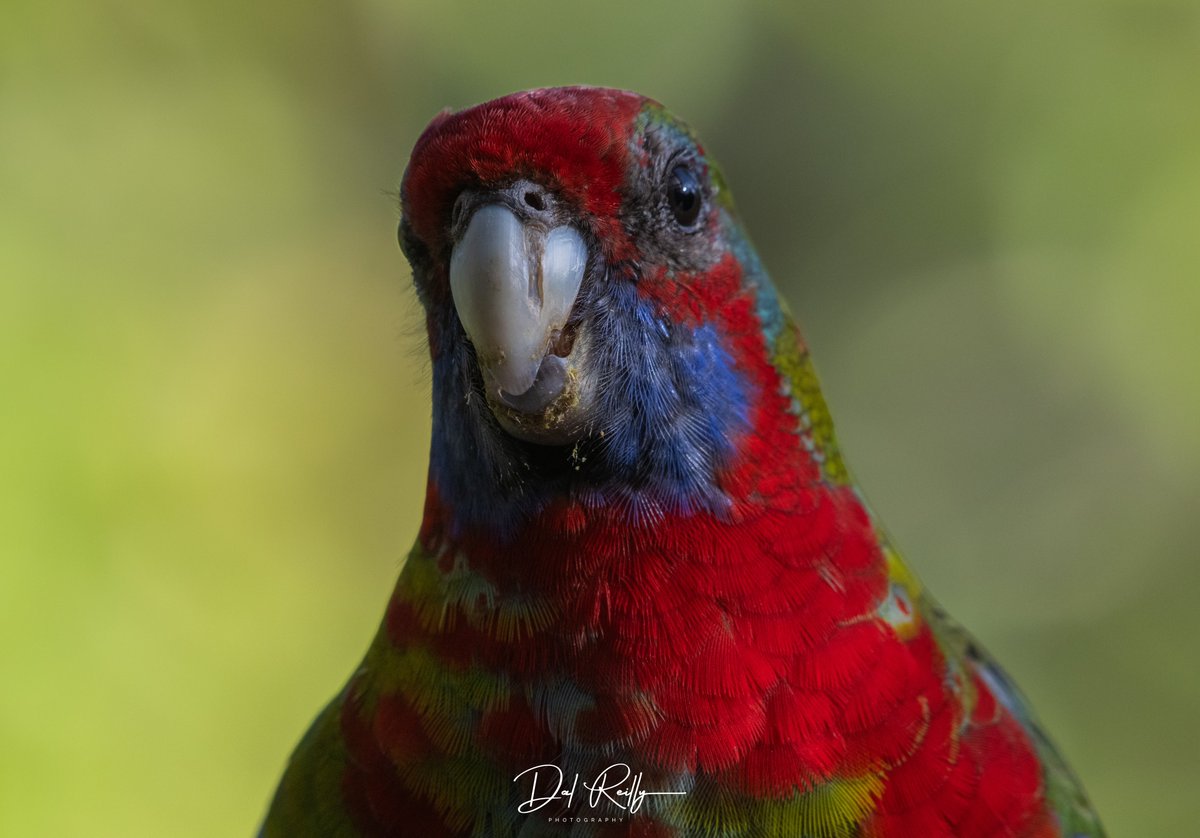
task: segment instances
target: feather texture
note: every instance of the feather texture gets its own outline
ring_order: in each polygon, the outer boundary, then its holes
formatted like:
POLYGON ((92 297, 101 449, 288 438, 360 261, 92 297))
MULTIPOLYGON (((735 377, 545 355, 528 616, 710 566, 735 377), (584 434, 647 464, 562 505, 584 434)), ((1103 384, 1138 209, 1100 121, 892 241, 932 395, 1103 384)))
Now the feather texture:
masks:
POLYGON ((686 128, 649 99, 615 91, 574 88, 520 94, 435 120, 415 148, 403 189, 405 243, 427 311, 434 368, 434 431, 424 520, 375 640, 358 672, 297 748, 264 827, 264 835, 461 835, 862 836, 1098 836, 1103 834, 1077 783, 1003 672, 928 596, 865 506, 843 462, 809 353, 741 228, 719 172, 686 128), (589 334, 589 373, 599 383, 588 434, 562 451, 508 438, 491 415, 445 286, 449 210, 459 189, 508 183, 517 177, 537 179, 575 211, 604 268, 586 283, 573 316, 589 334), (708 215, 685 251, 668 248, 642 183, 682 154, 705 171, 708 215), (514 780, 532 766, 590 783, 612 765, 625 766, 653 796, 601 795, 592 808, 580 787, 529 812, 530 787, 514 780))

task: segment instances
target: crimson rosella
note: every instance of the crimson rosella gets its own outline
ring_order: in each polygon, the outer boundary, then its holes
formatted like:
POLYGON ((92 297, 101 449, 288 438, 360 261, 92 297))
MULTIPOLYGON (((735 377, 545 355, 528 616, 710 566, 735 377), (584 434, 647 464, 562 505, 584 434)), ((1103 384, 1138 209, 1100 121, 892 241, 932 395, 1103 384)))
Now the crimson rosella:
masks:
POLYGON ((839 836, 1101 836, 1103 831, 1074 776, 1002 669, 926 593, 870 512, 845 467, 805 343, 747 238, 720 170, 686 125, 649 98, 618 90, 577 87, 522 92, 434 119, 416 143, 401 188, 400 238, 425 315, 432 366, 432 440, 423 523, 364 661, 298 744, 262 828, 266 836, 839 836))

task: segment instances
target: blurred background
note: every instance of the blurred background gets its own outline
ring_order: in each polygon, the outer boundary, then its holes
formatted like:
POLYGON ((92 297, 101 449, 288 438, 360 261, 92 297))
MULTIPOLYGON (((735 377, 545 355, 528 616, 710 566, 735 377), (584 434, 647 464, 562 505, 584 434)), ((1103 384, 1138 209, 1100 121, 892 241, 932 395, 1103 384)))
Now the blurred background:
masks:
POLYGON ((89 4, 7 0, 0 17, 0 835, 248 835, 256 826, 290 748, 365 651, 418 522, 427 452, 429 385, 417 308, 395 239, 395 190, 414 139, 433 114, 526 87, 581 82, 634 88, 658 98, 694 125, 723 166, 764 259, 804 324, 851 462, 875 507, 935 594, 1012 670, 1081 774, 1114 836, 1193 836, 1200 813, 1200 668, 1197 655, 1200 521, 1200 96, 1200 8, 1191 0, 1088 0, 891 4, 606 2, 600 10, 563 3, 343 2, 102 0, 89 4))

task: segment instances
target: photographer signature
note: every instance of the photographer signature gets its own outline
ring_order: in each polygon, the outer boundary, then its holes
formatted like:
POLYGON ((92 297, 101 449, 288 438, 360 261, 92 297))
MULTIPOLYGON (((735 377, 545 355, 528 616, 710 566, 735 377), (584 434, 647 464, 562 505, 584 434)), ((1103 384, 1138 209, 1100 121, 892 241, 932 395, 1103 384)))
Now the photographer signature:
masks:
MULTIPOLYGON (((604 798, 618 807, 632 814, 640 809, 646 797, 655 796, 683 796, 687 791, 647 791, 642 788, 643 773, 633 774, 631 767, 624 763, 616 763, 602 770, 592 782, 583 781, 582 785, 587 791, 587 804, 595 809, 604 798)), ((570 808, 580 781, 580 775, 576 772, 569 788, 565 788, 565 775, 562 769, 553 764, 543 764, 527 769, 514 776, 513 783, 532 772, 532 782, 529 799, 518 805, 518 812, 526 814, 539 810, 553 801, 565 801, 565 808, 570 808), (539 780, 543 781, 539 789, 539 780)))

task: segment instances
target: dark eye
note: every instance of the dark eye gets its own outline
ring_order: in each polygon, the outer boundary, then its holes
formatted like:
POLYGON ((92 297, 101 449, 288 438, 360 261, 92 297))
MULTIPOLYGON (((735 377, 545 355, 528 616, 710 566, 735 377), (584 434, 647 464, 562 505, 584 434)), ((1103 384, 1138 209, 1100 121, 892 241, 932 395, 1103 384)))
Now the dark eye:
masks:
POLYGON ((695 224, 699 216, 702 204, 702 190, 698 176, 689 166, 680 164, 674 167, 669 174, 667 182, 667 196, 668 204, 677 223, 684 227, 690 227, 695 224))

